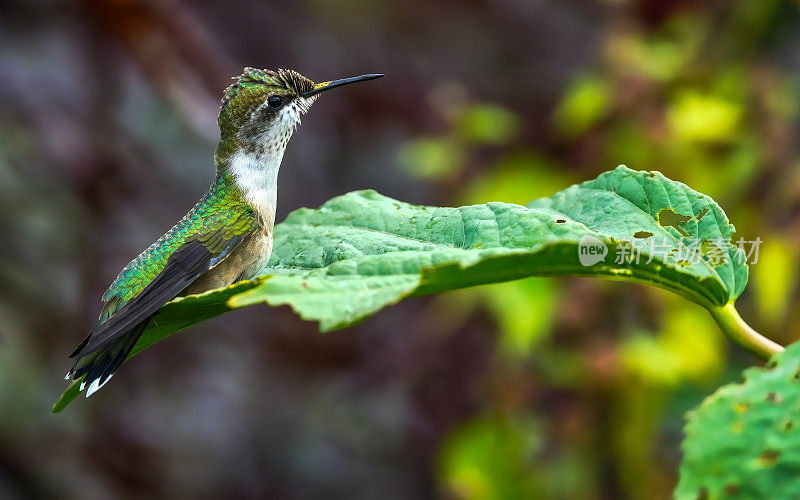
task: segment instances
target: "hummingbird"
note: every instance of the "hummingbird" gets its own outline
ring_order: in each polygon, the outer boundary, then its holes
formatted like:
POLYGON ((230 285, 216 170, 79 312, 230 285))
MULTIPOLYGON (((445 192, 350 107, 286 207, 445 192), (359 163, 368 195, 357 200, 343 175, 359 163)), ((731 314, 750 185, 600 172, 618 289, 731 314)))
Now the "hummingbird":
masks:
POLYGON ((220 139, 214 154, 216 173, 213 183, 191 210, 167 232, 129 263, 119 274, 102 297, 103 307, 96 325, 69 357, 75 360, 65 380, 84 378, 79 389, 87 388, 87 398, 104 385, 124 362, 147 326, 152 316, 161 306, 175 298, 227 286, 237 281, 251 279, 268 261, 271 253, 277 198, 277 181, 280 165, 289 140, 305 114, 322 92, 345 85, 380 78, 383 74, 371 74, 317 83, 292 70, 266 70, 247 67, 224 92, 218 117, 220 139))

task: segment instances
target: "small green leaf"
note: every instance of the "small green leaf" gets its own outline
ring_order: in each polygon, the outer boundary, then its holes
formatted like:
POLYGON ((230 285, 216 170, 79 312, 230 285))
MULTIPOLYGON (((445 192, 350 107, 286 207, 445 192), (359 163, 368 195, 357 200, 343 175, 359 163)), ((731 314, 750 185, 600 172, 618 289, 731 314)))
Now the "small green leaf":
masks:
POLYGON ((748 269, 735 247, 729 245, 722 263, 714 266, 701 252, 700 241, 729 242, 734 228, 715 201, 655 172, 637 172, 622 166, 599 177, 525 206, 496 202, 454 208, 417 206, 397 201, 372 191, 357 191, 332 199, 317 209, 297 209, 275 228, 273 255, 258 279, 171 302, 158 313, 135 348, 134 354, 180 329, 235 308, 261 303, 290 306, 304 319, 318 321, 323 331, 349 326, 406 297, 537 276, 587 276, 647 284, 670 290, 706 307, 716 309, 734 301, 746 283, 748 269))
POLYGON ((744 371, 744 383, 724 386, 704 401, 700 407, 689 414, 683 446, 684 456, 680 471, 680 478, 675 497, 681 499, 707 498, 712 499, 733 497, 740 498, 796 498, 800 487, 800 341, 773 357, 771 368, 751 368, 744 371))

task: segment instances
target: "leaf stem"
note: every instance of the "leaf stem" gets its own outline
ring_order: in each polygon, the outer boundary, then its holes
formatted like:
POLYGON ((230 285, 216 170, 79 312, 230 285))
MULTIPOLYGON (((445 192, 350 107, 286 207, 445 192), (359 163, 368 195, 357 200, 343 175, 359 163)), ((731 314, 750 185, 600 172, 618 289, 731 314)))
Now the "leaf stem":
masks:
POLYGON ((733 342, 765 361, 777 353, 784 351, 784 347, 760 334, 747 324, 740 316, 733 303, 729 303, 723 306, 711 307, 709 311, 717 324, 725 335, 733 342))

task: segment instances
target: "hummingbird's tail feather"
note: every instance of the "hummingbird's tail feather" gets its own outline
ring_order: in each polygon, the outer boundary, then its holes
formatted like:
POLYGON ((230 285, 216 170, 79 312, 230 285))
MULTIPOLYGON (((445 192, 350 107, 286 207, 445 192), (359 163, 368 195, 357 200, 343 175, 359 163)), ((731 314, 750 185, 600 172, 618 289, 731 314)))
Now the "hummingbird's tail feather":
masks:
POLYGON ((127 358, 149 322, 149 317, 140 323, 127 333, 111 341, 106 345, 79 358, 67 375, 67 379, 77 379, 84 375, 86 379, 81 383, 80 391, 88 386, 86 397, 89 397, 106 383, 127 358))

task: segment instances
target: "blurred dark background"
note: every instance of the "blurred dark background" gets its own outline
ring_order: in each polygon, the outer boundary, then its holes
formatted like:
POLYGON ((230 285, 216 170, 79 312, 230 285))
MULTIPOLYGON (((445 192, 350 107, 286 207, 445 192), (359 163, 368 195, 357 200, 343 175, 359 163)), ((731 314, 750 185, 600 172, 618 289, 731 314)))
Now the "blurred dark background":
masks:
POLYGON ((682 0, 296 1, 0 0, 0 498, 350 498, 367 499, 668 498, 676 481, 684 413, 756 359, 728 345, 703 309, 658 290, 586 279, 533 279, 406 301, 355 327, 324 335, 285 308, 252 307, 191 327, 127 363, 111 383, 89 400, 79 399, 61 415, 49 414, 70 364, 66 356, 97 319, 100 295, 122 266, 181 217, 212 181, 218 98, 242 66, 293 68, 318 81, 370 72, 385 72, 384 79, 328 94, 316 104, 289 146, 280 176, 278 220, 299 206, 317 206, 332 196, 365 187, 414 204, 455 205, 495 200, 525 203, 624 163, 635 169, 657 169, 717 199, 746 239, 765 240, 739 308, 751 325, 784 344, 798 338, 797 276, 800 235, 800 167, 797 154, 800 53, 800 17, 795 3, 772 0, 682 0))

